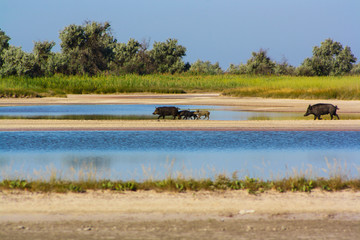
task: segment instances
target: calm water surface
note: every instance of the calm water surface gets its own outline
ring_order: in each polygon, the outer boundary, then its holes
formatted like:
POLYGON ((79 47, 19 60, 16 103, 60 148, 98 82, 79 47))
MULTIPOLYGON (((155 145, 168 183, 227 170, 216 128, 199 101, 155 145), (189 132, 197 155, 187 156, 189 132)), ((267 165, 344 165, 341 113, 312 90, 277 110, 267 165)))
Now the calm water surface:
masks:
POLYGON ((294 170, 298 172, 310 170, 317 176, 328 176, 329 170, 326 161, 339 164, 351 176, 359 176, 360 166, 360 132, 349 132, 333 131, 329 132, 261 131, 221 131, 217 132, 205 131, 75 131, 53 132, 0 132, 0 178, 11 176, 18 176, 34 178, 43 177, 49 173, 49 168, 55 169, 65 177, 67 173, 84 169, 96 169, 99 178, 122 179, 143 179, 150 176, 162 178, 171 171, 179 171, 186 175, 194 177, 210 177, 214 174, 226 172, 230 174, 237 170, 239 177, 248 176, 266 179, 286 176, 294 170), (38 171, 46 173, 39 175, 38 171))
MULTIPOLYGON (((128 115, 151 115, 159 105, 46 105, 44 106, 18 106, 0 107, 0 116, 54 116, 77 115, 113 115, 117 116, 128 115)), ((256 112, 234 111, 235 108, 223 106, 209 106, 187 105, 174 105, 183 110, 188 110, 205 109, 211 111, 210 120, 246 120, 259 117, 266 117, 270 119, 277 117, 292 117, 302 115, 297 113, 274 113, 256 112)))

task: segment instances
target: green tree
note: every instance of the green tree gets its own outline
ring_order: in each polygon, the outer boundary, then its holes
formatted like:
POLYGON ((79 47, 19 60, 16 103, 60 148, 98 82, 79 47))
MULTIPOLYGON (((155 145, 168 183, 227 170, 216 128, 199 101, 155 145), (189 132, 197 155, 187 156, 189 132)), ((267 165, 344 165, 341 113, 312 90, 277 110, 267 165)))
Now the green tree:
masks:
POLYGON ((192 64, 189 70, 189 72, 199 74, 209 74, 213 75, 218 74, 224 73, 223 72, 217 61, 215 64, 211 64, 211 62, 210 61, 206 61, 204 62, 200 60, 197 60, 196 62, 192 64))
POLYGON ((55 54, 51 52, 51 49, 55 46, 55 42, 53 41, 46 41, 42 42, 35 42, 34 45, 33 52, 35 59, 35 61, 38 66, 38 70, 37 75, 41 76, 44 75, 52 75, 54 72, 50 70, 52 68, 49 65, 50 60, 53 56, 55 54))
POLYGON ((140 51, 141 44, 137 41, 133 39, 130 39, 127 44, 125 43, 118 43, 115 45, 114 52, 114 60, 119 66, 123 66, 128 62, 129 62, 137 56, 139 49, 140 51))
POLYGON ((186 55, 186 48, 180 45, 178 45, 178 41, 175 39, 169 39, 164 42, 155 42, 153 45, 153 49, 149 51, 149 55, 153 62, 156 67, 156 71, 160 73, 172 73, 183 72, 185 69, 185 64, 182 60, 182 57, 186 55))
POLYGON ((310 70, 315 75, 321 76, 332 75, 339 75, 347 73, 351 71, 353 64, 357 60, 352 53, 350 47, 343 48, 342 44, 333 40, 329 38, 322 42, 320 47, 316 46, 313 49, 313 54, 312 58, 306 58, 301 66, 304 69, 310 70))
POLYGON ((8 49, 3 50, 2 55, 3 59, 3 63, 0 70, 0 75, 3 76, 17 75, 20 76, 28 76, 32 77, 37 76, 39 70, 35 60, 34 54, 25 52, 19 47, 10 46, 8 49))
POLYGON ((0 76, 8 76, 12 75, 25 76, 34 76, 37 67, 34 59, 34 55, 30 53, 25 53, 20 47, 16 47, 9 45, 10 37, 7 36, 4 31, 0 30, 0 76))
POLYGON ((2 51, 2 63, 1 72, 0 72, 2 76, 18 75, 18 72, 20 72, 21 65, 22 63, 22 59, 25 54, 20 47, 17 47, 11 46, 6 49, 2 51))
POLYGON ((272 74, 275 72, 275 67, 276 63, 270 59, 271 58, 267 56, 267 50, 261 49, 257 52, 252 52, 252 56, 247 62, 247 73, 250 74, 259 74, 263 75, 272 74))
POLYGON ((54 53, 50 54, 48 58, 46 63, 45 74, 47 76, 57 73, 67 74, 68 69, 69 57, 66 55, 56 52, 58 53, 54 53))
POLYGON ((46 41, 42 42, 35 42, 34 45, 33 52, 37 59, 39 59, 39 61, 47 61, 48 57, 52 55, 51 50, 55 45, 55 43, 54 41, 48 42, 49 41, 46 41))
POLYGON ((127 43, 116 43, 116 45, 114 49, 113 48, 114 54, 114 59, 111 66, 112 70, 112 71, 116 71, 118 73, 136 73, 140 74, 143 72, 144 66, 142 61, 141 60, 141 55, 144 50, 143 51, 143 46, 139 42, 134 39, 130 39, 127 43))
POLYGON ((67 56, 68 61, 66 72, 69 74, 86 74, 93 75, 109 69, 109 63, 113 58, 114 54, 113 50, 115 46, 116 41, 113 37, 111 31, 110 25, 107 21, 103 24, 95 22, 87 22, 81 26, 73 25, 67 26, 60 34, 62 53, 67 56))
POLYGON ((10 37, 5 34, 5 32, 0 29, 0 67, 2 66, 3 62, 2 52, 7 49, 9 48, 9 43, 10 37))
POLYGON ((355 75, 360 75, 360 63, 356 64, 354 64, 352 70, 351 69, 350 74, 355 75))
POLYGON ((229 68, 225 71, 228 73, 231 74, 247 74, 247 68, 246 64, 240 63, 242 64, 237 65, 233 64, 230 64, 229 68))
POLYGON ((294 75, 295 73, 295 67, 294 67, 289 64, 288 63, 286 59, 284 59, 279 63, 277 63, 275 64, 274 73, 278 75, 294 75))

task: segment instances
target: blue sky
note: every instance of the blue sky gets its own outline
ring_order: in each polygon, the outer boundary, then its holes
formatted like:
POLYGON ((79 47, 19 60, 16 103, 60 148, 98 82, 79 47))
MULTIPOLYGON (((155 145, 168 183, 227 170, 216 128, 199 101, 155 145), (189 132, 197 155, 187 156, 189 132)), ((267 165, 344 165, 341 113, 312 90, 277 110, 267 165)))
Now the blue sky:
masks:
POLYGON ((164 41, 169 38, 178 39, 179 43, 187 48, 186 56, 184 60, 192 63, 199 59, 204 61, 219 62, 224 71, 231 63, 236 64, 245 63, 251 56, 251 52, 257 52, 260 48, 268 50, 268 55, 274 60, 279 62, 285 59, 292 65, 297 66, 306 58, 312 56, 312 49, 328 38, 350 47, 354 55, 360 60, 360 0, 354 0, 179 0, 30 0, 0 0, 0 28, 11 38, 10 45, 21 46, 27 53, 32 51, 34 41, 55 41, 56 45, 53 50, 60 51, 59 32, 70 24, 82 24, 86 21, 110 22, 114 37, 120 42, 127 42, 131 37, 139 41, 145 39, 150 41, 150 46, 155 41, 164 41))

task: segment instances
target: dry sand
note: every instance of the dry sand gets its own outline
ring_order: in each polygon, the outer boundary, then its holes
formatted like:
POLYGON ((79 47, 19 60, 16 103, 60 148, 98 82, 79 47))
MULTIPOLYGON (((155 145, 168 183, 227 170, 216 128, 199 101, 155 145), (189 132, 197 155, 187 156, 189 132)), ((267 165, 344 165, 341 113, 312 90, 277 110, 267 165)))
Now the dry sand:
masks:
MULTIPOLYGON (((152 191, 120 192, 97 191, 80 194, 35 193, 11 191, 0 192, 0 239, 184 239, 343 239, 360 239, 360 192, 345 191, 329 193, 317 190, 311 193, 284 193, 270 192, 258 195, 250 195, 244 191, 168 193, 157 193, 152 191)), ((304 120, 298 121, 189 121, 168 120, 152 121, 82 121, 54 120, 0 120, 0 130, 160 130, 310 130, 359 130, 360 120, 315 121, 304 120)), ((166 105, 179 104, 236 106, 239 110, 258 111, 284 111, 305 112, 307 105, 319 102, 329 102, 339 106, 338 114, 345 113, 360 113, 360 101, 325 101, 221 97, 217 94, 153 95, 130 95, 71 95, 67 98, 23 99, 0 99, 0 106, 46 104, 151 104, 166 105)))
POLYGON ((360 193, 345 191, 332 193, 317 191, 310 193, 285 193, 269 192, 258 195, 250 195, 244 191, 206 192, 166 193, 158 193, 151 191, 125 192, 115 192, 101 191, 82 193, 52 194, 40 193, 18 192, 0 192, 0 239, 132 239, 308 239, 357 239, 360 235, 360 193))

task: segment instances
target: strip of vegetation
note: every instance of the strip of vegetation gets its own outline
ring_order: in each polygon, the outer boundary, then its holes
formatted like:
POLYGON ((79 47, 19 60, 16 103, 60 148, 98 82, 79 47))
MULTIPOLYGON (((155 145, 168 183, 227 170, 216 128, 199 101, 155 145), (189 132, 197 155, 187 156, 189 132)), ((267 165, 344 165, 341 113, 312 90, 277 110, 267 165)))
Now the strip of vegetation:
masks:
POLYGON ((358 76, 345 76, 309 77, 287 76, 271 76, 237 75, 228 74, 222 75, 160 74, 144 75, 129 74, 117 76, 108 75, 94 76, 75 76, 55 75, 51 77, 28 78, 15 76, 0 78, 0 97, 32 97, 55 96, 66 96, 66 94, 103 94, 126 93, 141 92, 164 93, 184 93, 207 92, 220 92, 224 95, 231 96, 260 97, 285 98, 318 99, 344 99, 349 100, 360 99, 360 84, 358 76))
POLYGON ((198 180, 194 179, 176 178, 167 178, 163 180, 147 180, 142 182, 134 181, 88 180, 73 181, 59 180, 49 180, 51 181, 38 180, 30 181, 18 179, 7 179, 0 182, 0 190, 24 190, 34 192, 55 192, 59 193, 74 192, 82 193, 91 190, 110 190, 116 192, 146 190, 180 192, 205 190, 206 191, 231 190, 245 190, 251 194, 257 194, 272 190, 280 192, 310 192, 315 189, 320 189, 326 191, 334 191, 347 190, 360 191, 360 179, 345 180, 339 176, 333 177, 328 179, 322 178, 311 179, 303 177, 291 177, 280 180, 270 181, 265 181, 248 177, 244 179, 237 179, 236 174, 231 178, 222 174, 216 176, 214 180, 208 179, 202 179, 198 180))

